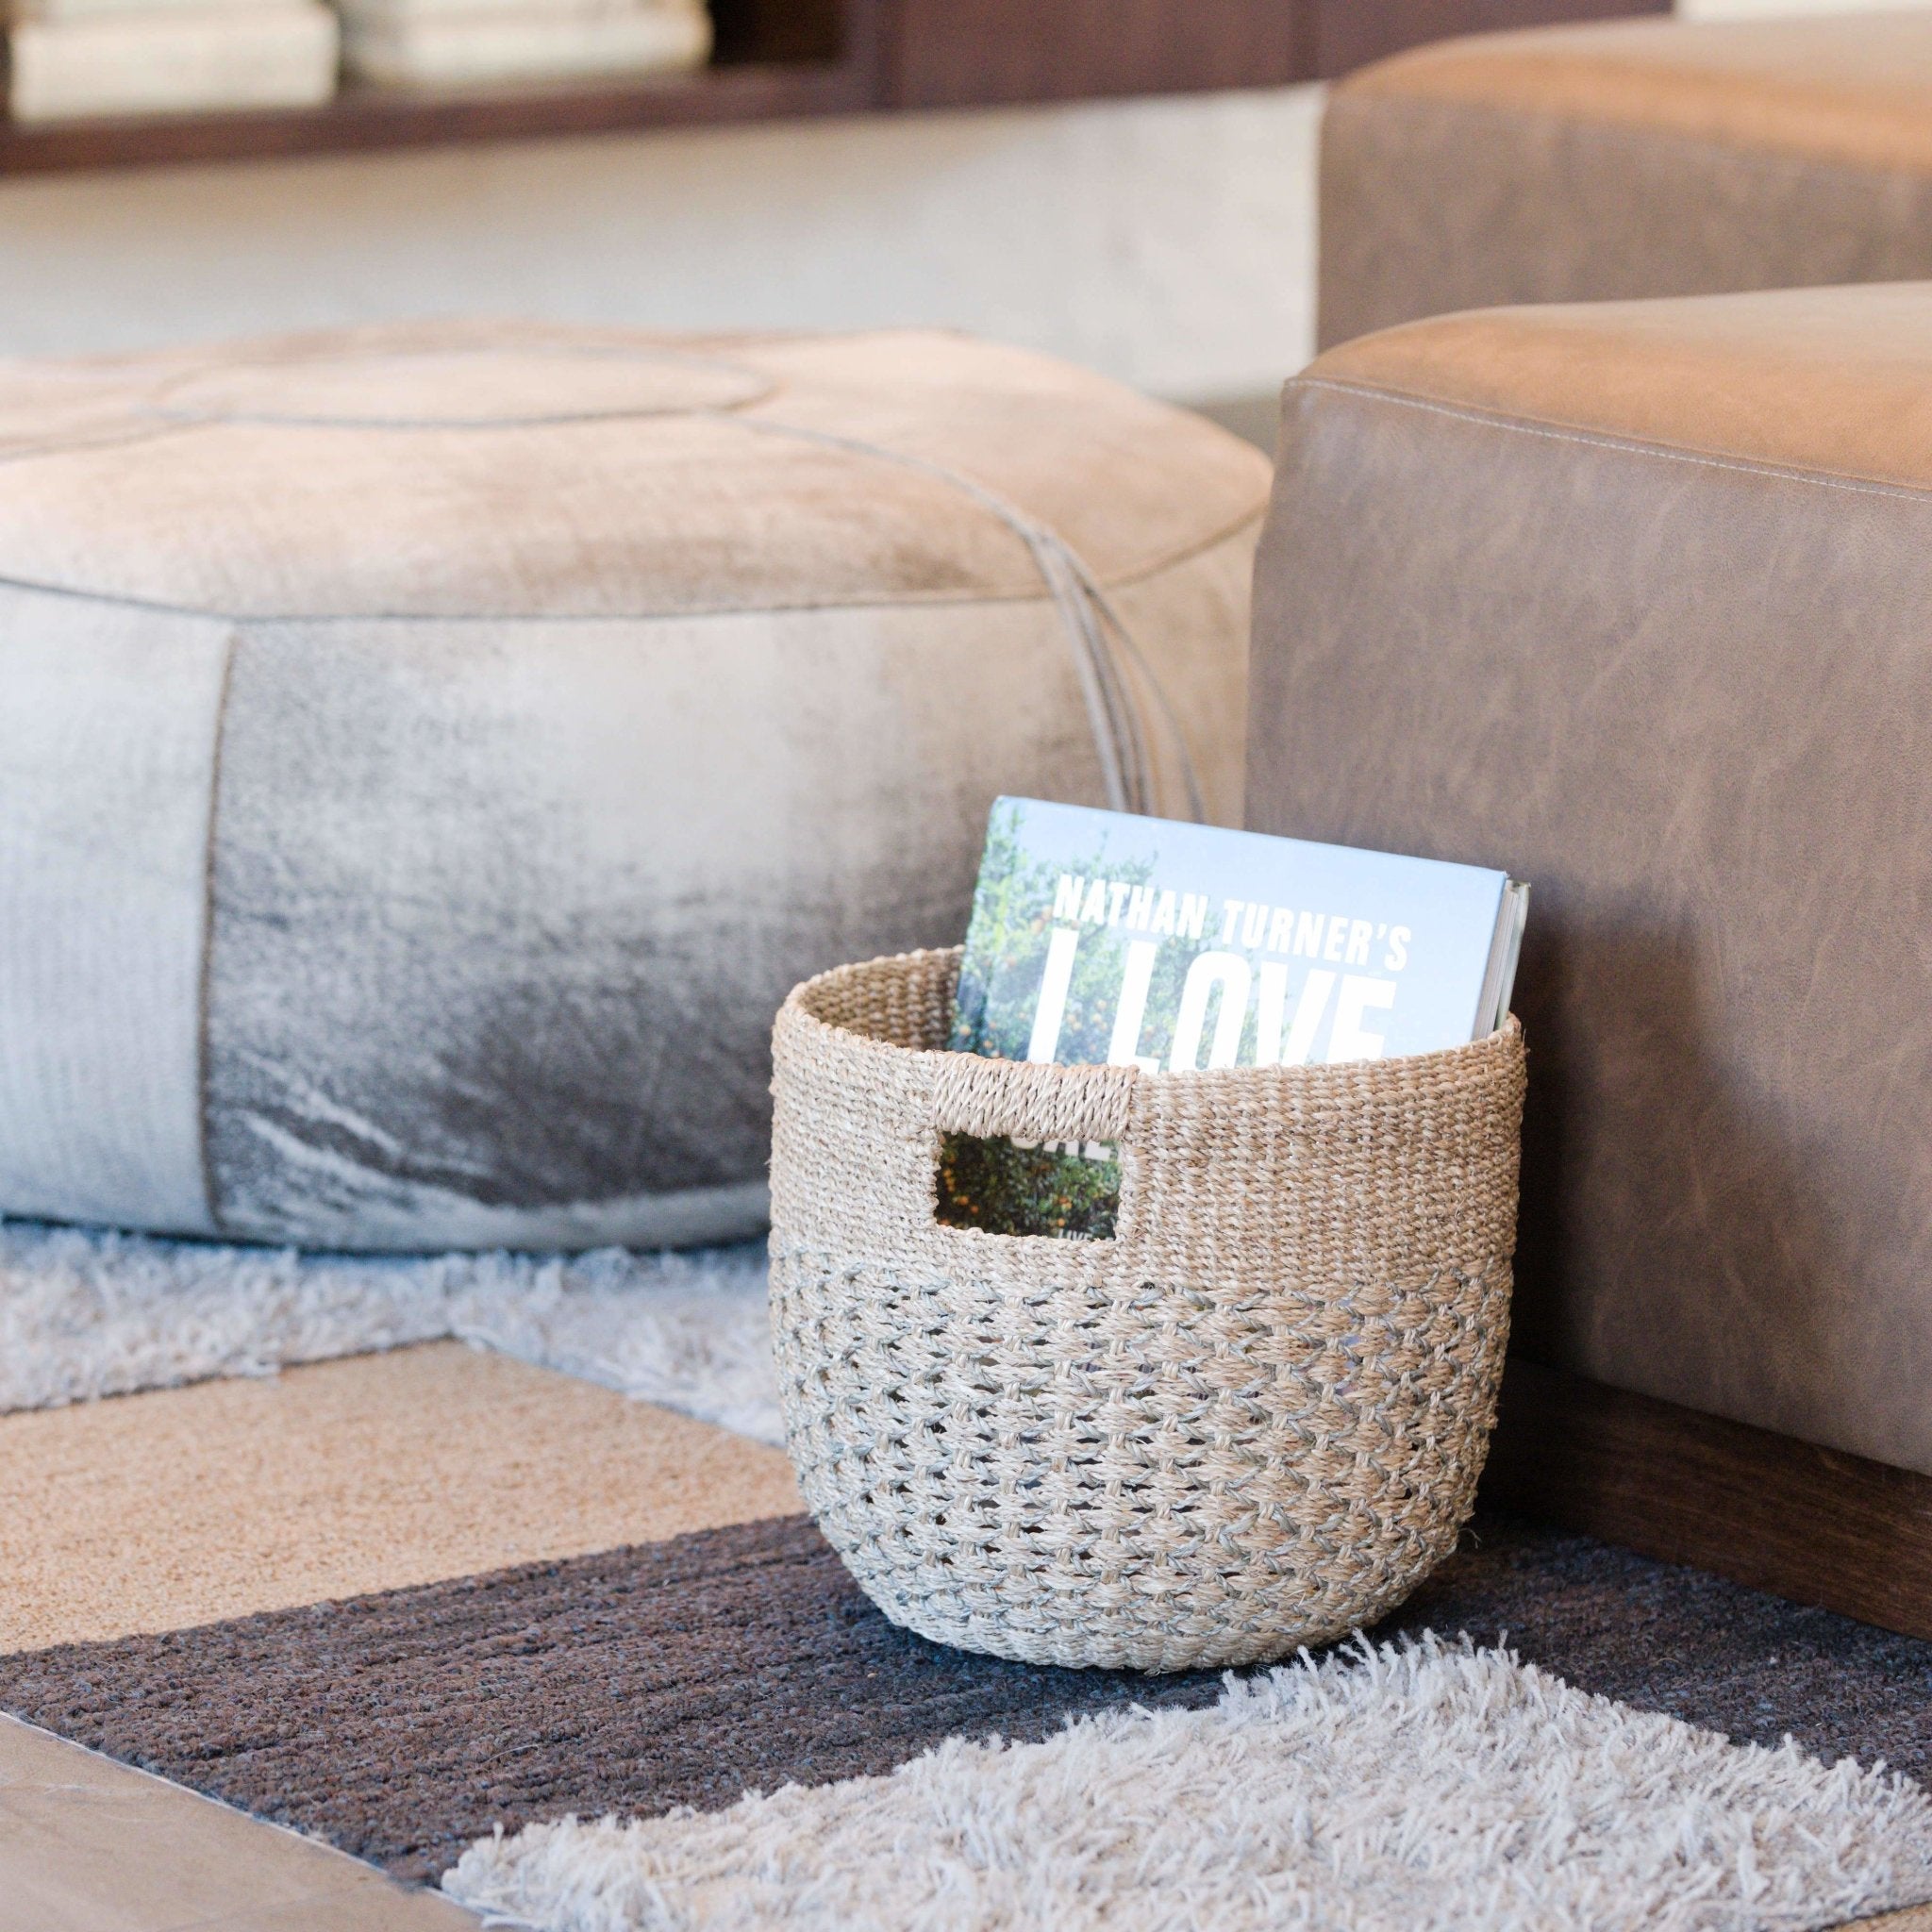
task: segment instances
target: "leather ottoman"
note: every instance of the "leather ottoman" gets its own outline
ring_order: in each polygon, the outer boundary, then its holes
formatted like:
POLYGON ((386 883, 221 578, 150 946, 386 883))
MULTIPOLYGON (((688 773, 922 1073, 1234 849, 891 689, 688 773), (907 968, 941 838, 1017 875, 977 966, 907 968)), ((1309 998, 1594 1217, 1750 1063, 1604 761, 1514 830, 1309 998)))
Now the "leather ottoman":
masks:
POLYGON ((1477 312, 1413 324, 1333 349, 1287 387, 1278 476, 1258 565, 1248 799, 1254 828, 1506 866, 1534 886, 1517 1000, 1530 1047, 1516 1348, 1499 1468, 1544 1507, 1646 1547, 1932 1635, 1932 283, 1477 312))
POLYGON ((1269 477, 1260 454, 1206 422, 1048 358, 933 331, 694 340, 538 325, 446 322, 90 361, 0 363, 0 1213, 352 1251, 685 1243, 750 1235, 765 1223, 773 1016, 793 983, 845 959, 956 941, 965 928, 988 807, 1002 791, 1187 811, 1190 765, 1208 816, 1239 818, 1249 577, 1269 477))
POLYGON ((1932 275, 1932 13, 1873 13, 1765 22, 1638 21, 1541 29, 1438 43, 1364 69, 1339 86, 1326 111, 1322 161, 1321 342, 1326 344, 1424 315, 1509 303, 1624 298, 1907 278, 1932 275))

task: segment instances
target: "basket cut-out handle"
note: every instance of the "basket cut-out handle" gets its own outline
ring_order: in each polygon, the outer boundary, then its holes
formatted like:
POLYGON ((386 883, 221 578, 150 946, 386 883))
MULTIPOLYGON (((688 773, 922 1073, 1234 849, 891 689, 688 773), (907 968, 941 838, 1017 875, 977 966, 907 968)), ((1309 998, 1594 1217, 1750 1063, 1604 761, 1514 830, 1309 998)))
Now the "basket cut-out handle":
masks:
POLYGON ((1125 1146, 1139 1071, 1131 1067, 1065 1067, 949 1054, 939 1056, 929 1093, 929 1139, 916 1215, 924 1228, 936 1238, 1041 1241, 1052 1247, 1111 1247, 1119 1239, 1134 1162, 1125 1146), (946 1139, 955 1136, 987 1140, 1002 1137, 1031 1145, 1108 1143, 1118 1150, 1120 1181, 1112 1199, 1109 1225, 1069 1239, 1054 1231, 968 1227, 942 1210, 940 1168, 946 1139))
POLYGON ((1126 1133, 1138 1070, 1131 1067, 1065 1067, 1003 1060, 961 1054, 941 1056, 931 1093, 932 1124, 938 1132, 1031 1141, 1121 1141, 1126 1133))

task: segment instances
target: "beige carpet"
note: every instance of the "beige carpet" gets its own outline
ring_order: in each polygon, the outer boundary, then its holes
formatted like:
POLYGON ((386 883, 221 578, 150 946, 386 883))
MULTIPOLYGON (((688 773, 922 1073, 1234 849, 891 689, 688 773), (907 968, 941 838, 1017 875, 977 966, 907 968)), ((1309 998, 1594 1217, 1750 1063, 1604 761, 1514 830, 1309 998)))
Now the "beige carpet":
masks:
POLYGON ((0 1420, 0 1653, 170 1629, 671 1538, 693 1530, 791 1514, 802 1507, 782 1453, 575 1379, 448 1342, 296 1369, 270 1381, 227 1380, 0 1420))

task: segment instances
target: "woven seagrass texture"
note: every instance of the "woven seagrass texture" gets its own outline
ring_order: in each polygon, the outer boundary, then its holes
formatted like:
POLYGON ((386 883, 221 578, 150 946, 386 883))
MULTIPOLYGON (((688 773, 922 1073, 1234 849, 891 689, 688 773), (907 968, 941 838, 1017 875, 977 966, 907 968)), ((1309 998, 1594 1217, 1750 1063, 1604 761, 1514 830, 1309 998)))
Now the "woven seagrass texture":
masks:
POLYGON ((1167 1670, 1258 1661, 1369 1623, 1398 1602, 1454 1545, 1485 1457, 1507 1339, 1524 1062, 1519 1025, 1449 1053, 1333 1066, 1144 1074, 1132 1068, 1039 1066, 945 1053, 958 952, 916 953, 826 973, 792 992, 775 1027, 772 1316, 790 1447, 808 1507, 860 1584, 891 1620, 934 1640, 1036 1662, 1167 1670), (941 1132, 1117 1141, 1124 1178, 1113 1241, 1004 1237, 935 1221, 935 1175, 941 1132))

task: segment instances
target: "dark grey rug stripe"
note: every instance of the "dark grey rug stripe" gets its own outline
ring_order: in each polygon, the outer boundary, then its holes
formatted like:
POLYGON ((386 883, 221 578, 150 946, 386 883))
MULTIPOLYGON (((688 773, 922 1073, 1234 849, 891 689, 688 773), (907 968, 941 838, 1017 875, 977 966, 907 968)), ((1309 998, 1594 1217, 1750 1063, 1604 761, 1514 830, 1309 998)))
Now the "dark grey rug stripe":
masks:
MULTIPOLYGON (((951 1734, 1041 1739, 1072 1714, 1127 1704, 1200 1706, 1220 1691, 1211 1674, 1164 1679, 1036 1669, 953 1654, 895 1630, 867 1604, 807 1521, 794 1519, 695 1534, 671 1542, 203 1628, 0 1659, 0 1708, 374 1859, 405 1878, 437 1875, 474 1837, 569 1812, 651 1814, 679 1804, 719 1807, 744 1790, 886 1772, 951 1734)), ((1932 1776, 1932 1647, 1588 1542, 1491 1520, 1382 1634, 1424 1626, 1493 1641, 1503 1628, 1523 1654, 1586 1688, 1771 1743, 1788 1731, 1827 1757, 1848 1752, 1932 1776)))
POLYGON ((440 1874, 475 1837, 561 1814, 655 1813, 679 1804, 723 1807, 747 1790, 889 1771, 953 1732, 1040 1739, 1071 1712, 1127 1702, 1204 1703, 1219 1694, 1212 1675, 1166 1681, 1033 1669, 953 1654, 893 1629, 865 1600, 808 1520, 796 1518, 697 1533, 669 1542, 165 1635, 47 1651, 0 1662, 0 1706, 52 1730, 331 1841, 408 1878, 440 1874))
POLYGON ((1853 1755, 1868 1766, 1877 1759, 1932 1786, 1932 1643, 1886 1632, 1821 1609, 1803 1607, 1703 1573, 1652 1561, 1583 1537, 1569 1536, 1496 1514, 1483 1514, 1461 1548, 1376 1635, 1426 1627, 1494 1644, 1507 1631, 1509 1647, 1578 1687, 1645 1710, 1667 1713, 1741 1740, 1775 1745, 1787 1735, 1827 1761, 1853 1755))

